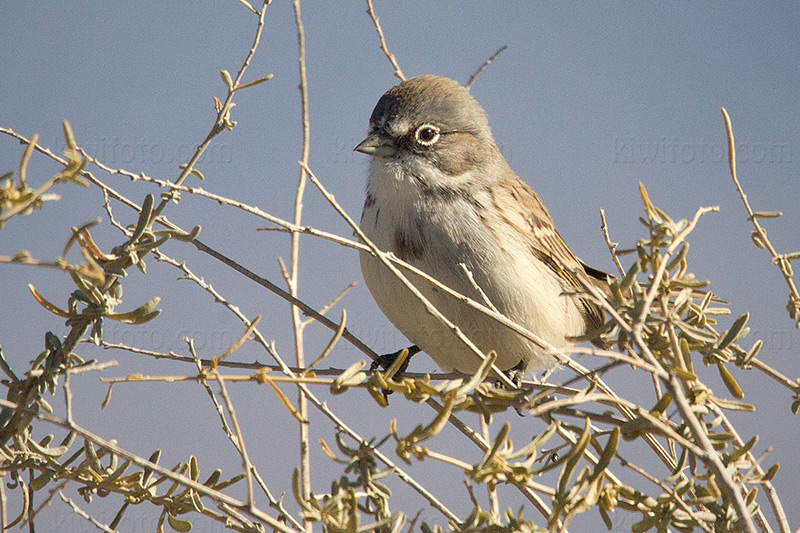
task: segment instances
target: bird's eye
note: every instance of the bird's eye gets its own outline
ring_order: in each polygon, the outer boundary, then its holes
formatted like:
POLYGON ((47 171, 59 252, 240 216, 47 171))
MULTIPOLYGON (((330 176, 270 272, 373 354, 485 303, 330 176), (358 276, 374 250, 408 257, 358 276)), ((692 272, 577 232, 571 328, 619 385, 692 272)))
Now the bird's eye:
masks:
POLYGON ((430 124, 422 124, 415 132, 415 138, 418 144, 425 146, 430 146, 437 142, 440 136, 439 128, 430 124))

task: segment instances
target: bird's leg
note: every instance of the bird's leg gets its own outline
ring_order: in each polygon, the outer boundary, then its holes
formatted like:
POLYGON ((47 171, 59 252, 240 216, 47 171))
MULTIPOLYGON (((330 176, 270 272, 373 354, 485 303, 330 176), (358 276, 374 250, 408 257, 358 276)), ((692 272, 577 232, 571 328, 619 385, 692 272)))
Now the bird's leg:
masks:
MULTIPOLYGON (((514 385, 517 389, 521 388, 523 376, 525 371, 526 365, 524 360, 520 360, 515 366, 507 370, 506 373, 509 379, 514 385)), ((502 384, 499 380, 496 384, 498 386, 502 386, 502 384)))

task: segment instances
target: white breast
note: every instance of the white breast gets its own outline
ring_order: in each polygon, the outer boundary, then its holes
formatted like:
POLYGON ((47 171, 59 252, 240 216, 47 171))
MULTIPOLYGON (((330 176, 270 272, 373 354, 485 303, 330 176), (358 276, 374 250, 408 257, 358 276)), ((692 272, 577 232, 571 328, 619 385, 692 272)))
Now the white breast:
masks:
MULTIPOLYGON (((482 297, 469 280, 460 263, 465 264, 482 290, 499 311, 559 348, 567 348, 566 337, 582 334, 583 322, 580 312, 572 299, 562 295, 561 285, 550 269, 533 257, 526 244, 526 236, 515 235, 499 218, 485 211, 490 204, 477 188, 466 195, 439 195, 427 193, 414 181, 403 177, 397 164, 385 159, 374 158, 371 163, 368 193, 372 200, 365 205, 361 221, 361 229, 379 248, 396 254, 451 288, 483 304, 482 297)), ((380 308, 408 339, 430 355, 444 371, 475 372, 481 361, 455 335, 425 309, 422 303, 378 260, 367 253, 361 252, 361 267, 365 281, 380 308)), ((523 360, 530 371, 555 364, 533 344, 494 320, 436 289, 419 277, 408 277, 426 297, 485 353, 496 350, 500 369, 510 369, 523 360)), ((428 170, 425 183, 453 183, 454 179, 428 170)))

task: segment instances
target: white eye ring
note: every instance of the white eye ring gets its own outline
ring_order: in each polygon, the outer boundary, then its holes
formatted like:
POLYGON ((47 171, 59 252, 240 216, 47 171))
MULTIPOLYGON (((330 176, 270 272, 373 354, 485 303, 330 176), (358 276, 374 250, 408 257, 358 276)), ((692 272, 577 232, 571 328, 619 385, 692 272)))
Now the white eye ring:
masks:
POLYGON ((440 137, 440 132, 439 128, 431 124, 425 123, 416 129, 414 136, 417 143, 423 146, 430 146, 436 143, 440 137))

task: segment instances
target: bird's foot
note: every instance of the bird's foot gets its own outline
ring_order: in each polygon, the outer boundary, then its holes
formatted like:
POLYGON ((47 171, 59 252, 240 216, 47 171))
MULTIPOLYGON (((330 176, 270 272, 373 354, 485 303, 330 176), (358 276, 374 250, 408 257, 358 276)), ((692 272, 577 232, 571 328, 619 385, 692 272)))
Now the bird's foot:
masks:
MULTIPOLYGON (((518 364, 506 371, 506 374, 509 379, 517 389, 521 388, 526 366, 524 360, 520 360, 518 364)), ((502 387, 505 385, 499 380, 494 383, 498 387, 502 387)))
POLYGON ((381 355, 374 360, 373 361, 370 367, 370 371, 375 371, 379 369, 387 370, 392 366, 403 351, 404 350, 409 350, 405 360, 395 374, 395 376, 402 377, 408 367, 410 361, 413 356, 421 351, 415 344, 409 347, 399 350, 395 352, 381 355))
MULTIPOLYGON (((393 377, 401 378, 404 374, 408 367, 411 357, 421 351, 415 344, 407 348, 404 348, 395 352, 381 355, 374 360, 370 366, 370 371, 373 372, 379 369, 387 370, 392 367, 392 366, 403 351, 407 350, 408 354, 398 370, 394 373, 393 377)), ((388 404, 388 397, 393 391, 384 388, 382 391, 384 398, 388 404)))

